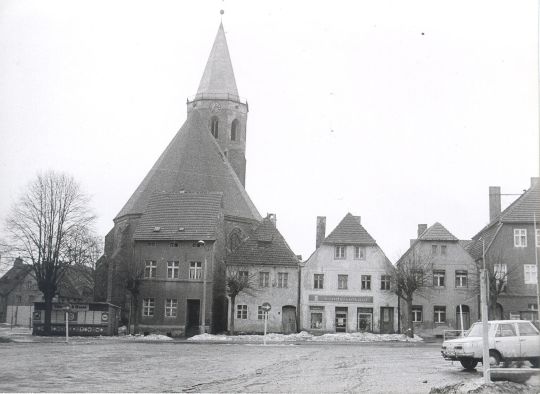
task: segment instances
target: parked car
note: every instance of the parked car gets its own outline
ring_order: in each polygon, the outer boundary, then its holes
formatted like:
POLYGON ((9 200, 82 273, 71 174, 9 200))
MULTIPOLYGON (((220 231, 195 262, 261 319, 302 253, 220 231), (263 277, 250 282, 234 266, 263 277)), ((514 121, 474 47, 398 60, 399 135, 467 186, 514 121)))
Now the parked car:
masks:
MULTIPOLYGON (((489 321, 489 327, 488 332, 490 364, 496 366, 504 361, 525 360, 529 361, 534 367, 538 368, 540 364, 540 332, 530 321, 520 320, 499 320, 497 321, 489 321)), ((464 336, 456 339, 448 340, 443 342, 441 352, 443 357, 448 360, 455 360, 460 361, 461 365, 467 370, 474 369, 478 363, 483 358, 482 335, 482 323, 478 322, 473 324, 464 336)))

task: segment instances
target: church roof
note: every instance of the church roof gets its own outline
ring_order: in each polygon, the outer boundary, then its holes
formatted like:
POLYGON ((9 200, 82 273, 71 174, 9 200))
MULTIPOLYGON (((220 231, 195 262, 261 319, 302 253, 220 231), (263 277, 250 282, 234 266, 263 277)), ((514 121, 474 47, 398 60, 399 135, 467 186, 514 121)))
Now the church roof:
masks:
POLYGON ((157 192, 177 192, 182 191, 204 193, 219 192, 223 193, 223 202, 224 214, 249 219, 262 220, 260 215, 222 151, 210 132, 208 126, 196 108, 189 112, 186 121, 117 216, 117 218, 130 214, 143 214, 152 195, 157 192))
POLYGON ((420 235, 419 240, 428 241, 458 241, 458 239, 446 229, 443 225, 437 222, 428 228, 420 235))
POLYGON ((354 216, 350 213, 348 213, 337 226, 325 239, 322 243, 331 244, 376 244, 376 242, 360 223, 360 217, 354 216))
POLYGON ((136 240, 216 240, 216 232, 221 212, 222 193, 177 193, 157 193, 152 196, 137 228, 133 237, 136 240))
POLYGON ((219 28, 202 77, 198 88, 197 95, 213 94, 218 96, 227 94, 231 95, 238 96, 238 92, 225 34, 222 23, 219 28))
POLYGON ((239 245, 237 249, 226 258, 227 264, 232 265, 240 265, 244 264, 249 265, 270 265, 277 266, 279 265, 296 266, 299 261, 297 257, 292 251, 287 243, 275 226, 271 220, 267 216, 254 231, 252 235, 239 245))

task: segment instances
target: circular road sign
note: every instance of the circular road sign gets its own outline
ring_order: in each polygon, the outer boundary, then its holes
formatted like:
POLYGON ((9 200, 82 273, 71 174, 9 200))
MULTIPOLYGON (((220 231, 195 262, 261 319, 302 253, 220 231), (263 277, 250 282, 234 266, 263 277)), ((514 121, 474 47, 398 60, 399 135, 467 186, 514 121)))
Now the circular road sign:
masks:
POLYGON ((262 308, 264 312, 268 312, 271 310, 271 306, 270 303, 266 302, 262 304, 262 308))

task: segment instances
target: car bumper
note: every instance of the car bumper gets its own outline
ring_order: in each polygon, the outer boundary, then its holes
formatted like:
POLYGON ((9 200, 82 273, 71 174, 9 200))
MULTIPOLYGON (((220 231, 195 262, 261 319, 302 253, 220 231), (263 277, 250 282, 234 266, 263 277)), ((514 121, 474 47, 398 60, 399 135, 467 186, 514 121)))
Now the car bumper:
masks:
POLYGON ((458 352, 454 351, 442 350, 441 353, 444 359, 453 361, 462 359, 467 358, 473 358, 474 354, 475 353, 469 352, 471 353, 465 352, 458 352))

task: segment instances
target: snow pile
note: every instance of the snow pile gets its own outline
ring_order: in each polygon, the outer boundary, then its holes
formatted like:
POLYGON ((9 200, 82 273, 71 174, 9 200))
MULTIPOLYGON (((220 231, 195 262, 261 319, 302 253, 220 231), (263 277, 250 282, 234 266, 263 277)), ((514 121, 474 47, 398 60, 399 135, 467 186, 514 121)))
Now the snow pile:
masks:
POLYGON ((145 335, 129 335, 117 337, 109 337, 112 338, 117 338, 115 339, 121 338, 126 340, 147 341, 171 341, 174 339, 172 338, 164 335, 154 334, 143 336, 145 335))
POLYGON ((506 381, 493 382, 488 384, 483 383, 483 379, 472 380, 448 385, 441 387, 432 387, 429 394, 464 394, 468 393, 483 394, 501 393, 502 394, 534 394, 538 393, 538 387, 506 381))
MULTIPOLYGON (((418 336, 410 338, 403 334, 384 334, 362 333, 344 333, 326 334, 319 336, 315 336, 303 330, 302 332, 288 335, 276 333, 269 333, 266 337, 266 342, 298 342, 302 341, 309 342, 397 342, 419 342, 424 340, 418 336)), ((240 335, 236 336, 218 335, 214 335, 205 333, 188 338, 188 341, 205 342, 261 342, 265 339, 263 335, 240 335)))

